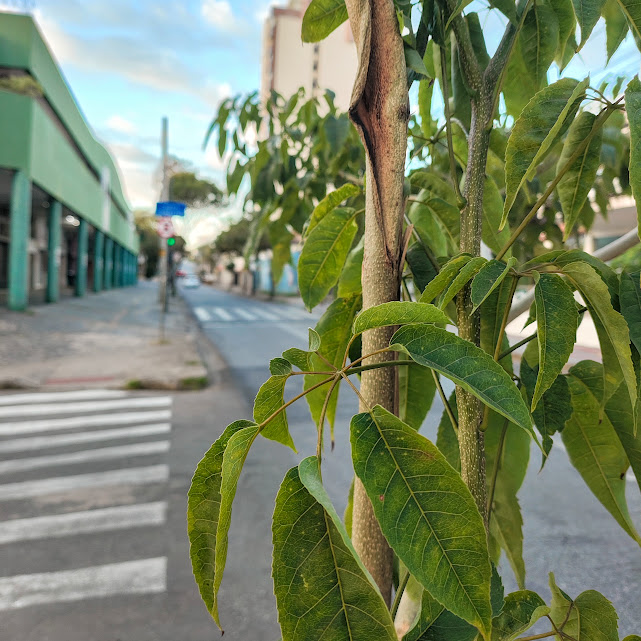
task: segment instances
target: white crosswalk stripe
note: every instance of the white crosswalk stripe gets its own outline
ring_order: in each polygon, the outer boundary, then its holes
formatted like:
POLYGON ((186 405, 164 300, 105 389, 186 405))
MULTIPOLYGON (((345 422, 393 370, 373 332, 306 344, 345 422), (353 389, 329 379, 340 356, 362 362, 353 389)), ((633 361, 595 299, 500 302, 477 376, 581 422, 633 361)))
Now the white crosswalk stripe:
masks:
MULTIPOLYGON (((140 549, 126 543, 129 535, 134 540, 141 528, 146 528, 145 537, 163 541, 168 505, 162 498, 168 493, 169 467, 165 461, 170 448, 172 398, 166 395, 140 395, 114 390, 81 390, 83 391, 8 394, 0 396, 0 514, 13 514, 14 518, 0 518, 0 556, 13 549, 11 576, 0 576, 0 611, 113 596, 164 593, 167 588, 167 556, 157 556, 157 547, 147 547, 147 558, 110 557, 115 546, 103 544, 104 537, 111 537, 127 550, 140 549), (82 551, 98 535, 103 552, 99 566, 77 560, 76 550, 82 551), (53 562, 44 573, 34 567, 27 547, 35 540, 53 562)), ((198 317, 211 319, 212 315, 205 309, 198 317)))
POLYGON ((201 307, 194 307, 194 313, 198 319, 204 322, 210 321, 211 317, 209 313, 205 308, 201 307))
POLYGON ((261 305, 253 305, 240 307, 202 306, 194 307, 194 313, 201 322, 208 323, 224 323, 247 322, 253 323, 265 321, 276 322, 308 321, 314 324, 317 319, 306 311, 294 306, 269 306, 265 304, 261 305))
POLYGON ((166 579, 167 561, 166 557, 161 557, 64 571, 23 575, 0 578, 0 611, 50 603, 76 601, 92 598, 129 594, 140 594, 161 593, 166 591, 166 579))

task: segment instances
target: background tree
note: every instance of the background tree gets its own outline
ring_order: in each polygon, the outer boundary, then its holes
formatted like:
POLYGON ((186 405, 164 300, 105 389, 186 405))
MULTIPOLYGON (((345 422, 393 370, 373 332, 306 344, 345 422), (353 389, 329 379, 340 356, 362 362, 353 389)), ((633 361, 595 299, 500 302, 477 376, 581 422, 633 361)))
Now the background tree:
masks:
MULTIPOLYGON (((508 26, 491 57, 476 13, 453 1, 313 0, 304 16, 303 39, 317 42, 349 18, 360 60, 349 112, 366 152, 365 209, 340 206, 362 182, 359 170, 348 173, 357 180, 329 192, 312 210, 299 263, 300 294, 311 309, 338 284, 338 296, 311 332, 308 351, 292 348, 270 362, 271 376, 255 397, 253 420, 232 423, 199 464, 190 492, 188 517, 193 568, 204 601, 219 625, 218 596, 224 568, 232 501, 244 458, 258 434, 293 447, 286 416, 287 407, 305 395, 318 431, 318 451, 288 472, 278 493, 273 523, 274 585, 283 640, 299 639, 512 640, 546 617, 548 624, 541 633, 520 638, 618 641, 617 615, 606 597, 589 590, 572 599, 551 580, 552 604, 524 588, 505 597, 495 564, 504 551, 520 587, 524 587, 522 518, 517 498, 529 462, 531 441, 541 450, 543 466, 558 431, 572 463, 595 496, 633 541, 640 542, 624 498, 627 468, 641 480, 639 420, 641 292, 638 273, 617 273, 598 259, 566 245, 579 221, 589 225, 588 196, 629 191, 638 199, 641 189, 641 82, 636 77, 625 87, 591 87, 589 79, 563 77, 549 85, 547 72, 553 63, 561 70, 588 39, 602 11, 609 29, 620 28, 607 47, 611 56, 628 31, 641 36, 641 12, 627 0, 604 4, 535 1, 503 2, 491 11, 505 14, 508 26), (358 395, 361 411, 350 422, 351 449, 356 479, 344 522, 338 517, 322 485, 321 468, 327 418, 332 442, 338 388, 343 382, 358 395), (523 282, 534 289, 535 301, 530 314, 537 327, 527 339, 511 346, 505 332, 516 289, 523 282), (589 314, 599 335, 603 363, 584 361, 565 371, 582 315, 589 314), (437 390, 445 408, 435 445, 418 432, 437 390), (559 249, 545 252, 528 249, 542 232, 523 242, 533 220, 544 221, 559 249), (408 88, 418 79, 419 116, 411 122, 413 164, 407 170, 408 88), (304 391, 285 402, 285 382, 302 375, 304 391), (446 399, 440 377, 456 383, 456 394, 446 399), (517 375, 512 359, 515 348, 526 345, 517 375), (482 238, 495 254, 491 261, 480 255, 482 238), (363 246, 353 245, 364 213, 363 246), (439 103, 445 113, 440 122, 431 122, 439 103), (630 143, 621 133, 627 114, 630 143)), ((225 150, 229 104, 218 112, 219 150, 225 150)), ((312 137, 298 152, 306 162, 314 157, 312 137)))

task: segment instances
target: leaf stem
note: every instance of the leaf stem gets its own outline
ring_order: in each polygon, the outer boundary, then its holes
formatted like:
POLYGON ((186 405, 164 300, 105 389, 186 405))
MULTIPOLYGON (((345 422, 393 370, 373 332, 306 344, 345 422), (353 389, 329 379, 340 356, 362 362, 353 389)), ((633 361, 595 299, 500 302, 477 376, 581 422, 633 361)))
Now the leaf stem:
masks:
POLYGON ((497 448, 496 456, 493 469, 489 490, 487 504, 487 516, 488 528, 491 518, 492 512, 492 508, 498 475, 501 465, 501 459, 506 437, 507 429, 509 425, 509 420, 505 419, 497 448))
POLYGON ((288 407, 307 394, 312 391, 330 382, 334 379, 334 375, 314 385, 297 395, 289 401, 284 404, 263 421, 259 425, 259 432, 274 418, 288 407))
POLYGON ((456 170, 456 162, 454 154, 451 121, 451 115, 449 101, 449 89, 447 75, 447 61, 444 47, 439 46, 441 70, 441 79, 446 123, 446 127, 450 172, 456 195, 458 205, 461 210, 465 207, 466 201, 461 192, 456 170))
POLYGON ((557 633, 553 630, 548 632, 530 636, 519 637, 514 641, 534 641, 545 638, 550 637, 557 633))
POLYGON ((528 343, 537 337, 539 331, 535 331, 534 333, 511 346, 500 354, 496 360, 500 361, 506 356, 510 354, 517 349, 522 346, 528 343))
POLYGON ((410 577, 410 572, 407 570, 400 582, 395 594, 394 601, 390 611, 392 620, 394 620, 398 610, 401 600, 402 596, 404 592, 410 577))
POLYGON ((496 260, 500 260, 521 234, 531 220, 545 203, 558 184, 574 163, 584 152, 594 136, 607 120, 612 112, 620 108, 619 103, 622 97, 617 102, 610 105, 602 110, 596 119, 590 132, 576 149, 543 194, 537 201, 513 233, 505 245, 496 256, 496 260))
POLYGON ((512 282, 507 303, 504 312, 493 357, 498 363, 500 353, 507 324, 508 324, 509 313, 511 308, 511 304, 518 284, 518 277, 512 276, 512 282))
MULTIPOLYGON (((336 386, 340 381, 340 377, 336 374, 324 401, 321 412, 318 427, 318 434, 316 455, 320 463, 322 459, 323 440, 324 430, 324 424, 327 410, 330 398, 336 386)), ((334 450, 334 439, 332 434, 331 441, 331 449, 334 450)))
POLYGON ((367 402, 361 394, 359 390, 353 384, 345 373, 341 371, 341 375, 344 380, 348 383, 355 393, 359 399, 368 412, 371 412, 372 410, 371 406, 367 402))
POLYGON ((445 394, 437 374, 432 368, 432 374, 435 381, 438 392, 450 420, 455 433, 458 435, 458 423, 454 415, 453 411, 445 394))
POLYGON ((412 360, 390 360, 357 367, 353 368, 350 366, 341 371, 343 371, 348 375, 350 375, 370 370, 387 367, 392 367, 404 365, 417 364, 412 360))

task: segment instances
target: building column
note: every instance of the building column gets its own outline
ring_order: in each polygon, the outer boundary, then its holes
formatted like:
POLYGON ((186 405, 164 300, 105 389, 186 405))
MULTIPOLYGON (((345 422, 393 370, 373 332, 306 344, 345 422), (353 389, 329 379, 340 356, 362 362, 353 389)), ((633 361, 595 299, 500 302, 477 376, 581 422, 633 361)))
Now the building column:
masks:
POLYGON ((94 266, 93 289, 94 292, 100 292, 103 287, 104 244, 104 233, 95 228, 94 237, 94 266))
POLYGON ((113 260, 113 240, 106 236, 104 246, 104 289, 108 290, 112 288, 113 260))
POLYGON ((120 251, 120 246, 118 243, 114 243, 113 262, 113 287, 116 288, 120 286, 120 274, 121 270, 120 259, 121 258, 120 251))
POLYGON ((61 262, 61 235, 62 231, 61 227, 62 207, 61 203, 52 200, 49 211, 48 226, 48 254, 47 277, 46 302, 58 302, 59 296, 59 270, 61 262))
POLYGON ((86 220, 79 218, 77 254, 77 267, 76 272, 75 295, 82 298, 86 293, 88 257, 88 226, 86 220))
POLYGON ((31 183, 27 175, 21 171, 16 171, 13 178, 11 192, 10 215, 9 275, 8 290, 8 307, 13 310, 25 310, 28 304, 29 284, 29 247, 31 212, 31 183))

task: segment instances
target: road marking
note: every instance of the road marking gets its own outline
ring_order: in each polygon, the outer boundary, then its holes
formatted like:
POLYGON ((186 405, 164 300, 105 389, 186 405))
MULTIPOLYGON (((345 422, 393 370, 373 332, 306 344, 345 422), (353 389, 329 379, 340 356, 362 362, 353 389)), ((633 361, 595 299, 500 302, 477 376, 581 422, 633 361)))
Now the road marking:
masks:
POLYGON ((35 405, 21 405, 0 407, 0 417, 13 417, 58 414, 67 414, 121 409, 138 407, 145 408, 171 406, 172 398, 168 396, 140 397, 133 397, 122 399, 88 402, 55 403, 35 405))
POLYGON ((0 500, 8 500, 29 498, 62 492, 108 486, 133 485, 141 485, 168 481, 169 475, 169 469, 167 465, 148 466, 103 472, 58 477, 0 485, 0 500))
POLYGON ((210 320, 211 318, 210 314, 209 314, 205 308, 201 307, 195 307, 194 310, 195 315, 196 315, 199 320, 205 322, 210 320))
POLYGON ((257 317, 253 314, 245 310, 246 309, 235 307, 237 308, 233 308, 233 310, 237 315, 246 320, 253 321, 257 320, 257 317))
POLYGON ((282 320, 282 318, 270 312, 265 311, 262 309, 256 307, 252 307, 252 312, 261 319, 271 321, 277 321, 282 320))
POLYGON ((119 398, 125 396, 128 392, 117 390, 85 390, 64 392, 42 393, 16 394, 12 394, 0 396, 0 405, 13 405, 21 403, 36 403, 50 401, 64 401, 88 399, 96 399, 119 398))
POLYGON ((71 429, 79 427, 85 427, 116 425, 130 425, 171 419, 171 410, 157 410, 159 411, 135 412, 127 412, 64 418, 27 421, 0 424, 0 436, 4 436, 71 429))
POLYGON ((314 320, 314 317, 308 312, 302 309, 292 306, 286 309, 281 307, 278 308, 278 312, 289 318, 297 318, 307 320, 314 320))
POLYGON ((77 452, 26 458, 21 458, 0 462, 0 474, 16 473, 46 467, 80 464, 91 461, 102 461, 129 458, 140 456, 148 456, 168 452, 170 447, 170 441, 154 441, 150 442, 85 450, 77 452))
POLYGON ((75 601, 91 598, 104 597, 126 594, 137 594, 162 593, 166 591, 167 557, 160 557, 148 559, 110 564, 57 572, 12 576, 0 578, 0 610, 11 610, 40 604, 75 601))
POLYGON ((40 451, 47 448, 53 448, 67 445, 71 445, 101 441, 134 438, 162 434, 170 432, 171 426, 168 422, 128 428, 123 428, 57 435, 52 435, 0 441, 0 454, 12 453, 33 450, 40 451))
POLYGON ((154 502, 150 503, 121 506, 40 517, 10 520, 0 524, 0 545, 20 541, 54 538, 83 534, 109 531, 130 528, 160 525, 166 522, 167 502, 154 502))
POLYGON ((225 321, 229 321, 233 320, 233 316, 223 308, 221 307, 213 307, 211 310, 214 314, 218 316, 221 320, 225 321))

